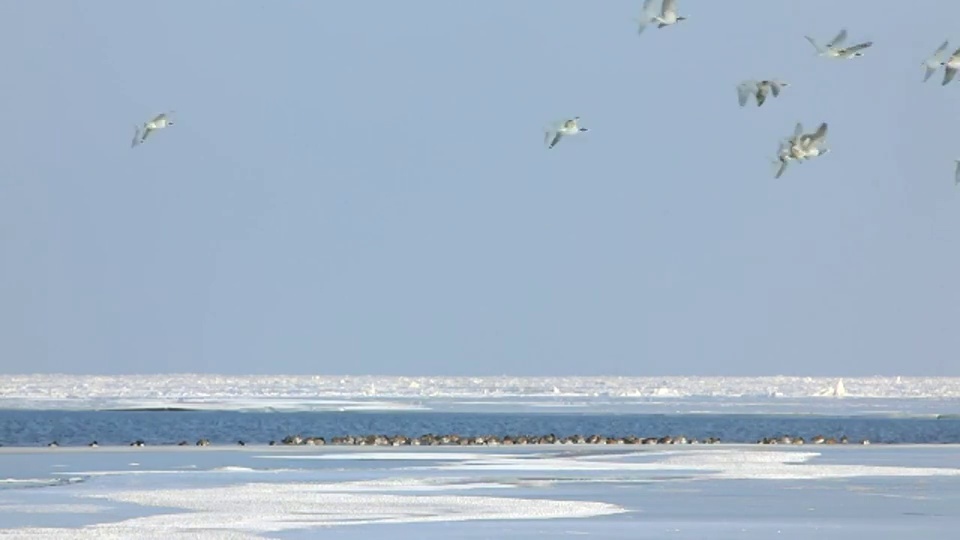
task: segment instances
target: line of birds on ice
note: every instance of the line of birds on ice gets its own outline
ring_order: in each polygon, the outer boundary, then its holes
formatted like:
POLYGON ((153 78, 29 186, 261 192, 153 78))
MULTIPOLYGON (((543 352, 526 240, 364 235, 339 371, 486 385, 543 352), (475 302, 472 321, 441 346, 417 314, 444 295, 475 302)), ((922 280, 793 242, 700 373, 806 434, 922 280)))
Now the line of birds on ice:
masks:
MULTIPOLYGON (((773 163, 775 170, 774 178, 781 178, 791 161, 798 163, 827 154, 830 150, 825 145, 829 125, 823 121, 814 132, 804 133, 802 123, 798 122, 792 134, 779 142, 776 158, 773 163)), ((636 21, 638 34, 642 34, 647 27, 655 23, 658 29, 674 25, 687 18, 678 14, 677 0, 661 0, 660 9, 656 10, 656 0, 644 0, 641 15, 636 21)), ((837 59, 849 59, 863 57, 864 50, 874 45, 871 40, 848 46, 843 46, 848 36, 846 29, 842 29, 833 39, 822 46, 811 36, 804 36, 816 49, 818 56, 837 59)), ((758 107, 763 105, 770 94, 775 98, 790 84, 776 79, 763 80, 745 80, 737 86, 738 100, 741 107, 745 106, 752 95, 758 107)), ((925 69, 923 82, 927 82, 940 67, 944 68, 943 86, 949 84, 955 77, 960 65, 960 47, 947 58, 943 56, 949 45, 947 40, 928 58, 921 64, 925 69)), ((545 143, 548 149, 552 149, 565 137, 587 132, 589 128, 581 127, 578 116, 550 124, 545 131, 545 143)), ((136 128, 131 148, 143 144, 152 132, 174 125, 172 118, 174 111, 159 114, 136 128)), ((960 159, 956 159, 954 176, 955 184, 960 184, 960 159)))

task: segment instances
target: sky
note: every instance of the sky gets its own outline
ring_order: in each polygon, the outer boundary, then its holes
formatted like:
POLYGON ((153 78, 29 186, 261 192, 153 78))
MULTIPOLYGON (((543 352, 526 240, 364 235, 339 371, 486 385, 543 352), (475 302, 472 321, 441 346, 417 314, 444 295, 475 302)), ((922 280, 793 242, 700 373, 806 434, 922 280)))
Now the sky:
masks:
POLYGON ((960 158, 960 80, 943 88, 940 73, 924 85, 922 63, 945 38, 960 46, 960 3, 918 0, 914 19, 873 0, 786 2, 680 0, 681 24, 635 33, 640 0, 337 1, 162 1, 0 2, 0 43, 5 53, 0 173, 0 373, 153 373, 459 375, 960 375, 960 190, 953 182, 954 159, 960 158), (810 127, 828 121, 830 153, 773 178, 776 144, 799 121, 810 127), (818 57, 803 35, 829 40, 844 26, 851 42, 874 40, 864 57, 844 62, 818 57), (763 106, 738 107, 735 87, 741 80, 779 77, 791 85, 763 106), (543 126, 577 114, 590 131, 545 149, 543 126), (171 109, 176 123, 131 150, 134 126, 171 109))

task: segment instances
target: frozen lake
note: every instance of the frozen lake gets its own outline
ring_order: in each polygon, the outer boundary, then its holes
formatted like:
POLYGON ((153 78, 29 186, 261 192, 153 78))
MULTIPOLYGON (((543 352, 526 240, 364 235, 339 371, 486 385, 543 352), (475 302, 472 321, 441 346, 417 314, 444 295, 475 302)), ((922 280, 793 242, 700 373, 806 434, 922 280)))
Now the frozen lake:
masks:
POLYGON ((543 538, 588 536, 629 539, 648 538, 845 538, 898 539, 912 537, 947 538, 960 526, 960 446, 906 445, 775 447, 728 445, 704 447, 594 447, 552 446, 493 448, 214 447, 0 449, 0 536, 31 538, 475 538, 543 538))

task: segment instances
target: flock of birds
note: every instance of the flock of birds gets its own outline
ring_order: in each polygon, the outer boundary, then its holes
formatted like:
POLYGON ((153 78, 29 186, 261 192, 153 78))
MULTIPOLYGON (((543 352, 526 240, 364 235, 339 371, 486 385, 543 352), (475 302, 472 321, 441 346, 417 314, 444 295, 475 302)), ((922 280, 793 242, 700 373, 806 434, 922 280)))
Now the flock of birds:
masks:
MULTIPOLYGON (((773 162, 775 178, 780 178, 792 161, 798 163, 827 154, 830 150, 825 145, 829 125, 823 121, 814 132, 804 133, 803 123, 797 123, 792 134, 779 142, 776 158, 773 162)), ((638 34, 642 34, 647 27, 654 24, 659 28, 669 27, 687 18, 678 14, 677 0, 662 0, 658 11, 656 7, 657 0, 644 0, 640 18, 636 19, 638 34)), ((862 57, 865 50, 873 45, 872 40, 845 47, 848 36, 847 29, 841 29, 833 39, 822 45, 810 36, 804 36, 816 50, 818 56, 836 59, 849 59, 862 57)), ((758 107, 764 105, 769 95, 777 98, 788 83, 776 79, 743 81, 737 87, 738 100, 741 107, 745 106, 753 95, 758 107)), ((947 58, 943 57, 949 45, 946 40, 922 65, 925 69, 924 83, 940 68, 944 68, 943 86, 949 84, 960 69, 960 47, 947 58)), ((588 131, 579 125, 579 116, 556 123, 547 128, 545 139, 548 148, 552 148, 564 137, 588 131)), ((956 165, 954 174, 955 184, 960 184, 960 160, 955 160, 956 165)))
MULTIPOLYGON (((776 158, 773 162, 775 169, 775 178, 780 178, 791 162, 801 163, 828 153, 830 149, 825 146, 828 128, 828 123, 822 122, 814 132, 804 133, 802 123, 797 123, 791 135, 779 141, 776 158)), ((647 27, 656 24, 658 29, 674 25, 687 18, 678 14, 677 0, 660 0, 660 9, 655 8, 657 0, 644 0, 641 15, 636 21, 638 34, 642 34, 647 27)), ((865 50, 873 45, 873 41, 866 41, 850 46, 844 46, 848 36, 847 29, 842 29, 833 39, 822 46, 811 36, 804 36, 816 49, 818 56, 837 59, 849 59, 862 57, 865 50)), ((752 95, 758 107, 764 105, 769 95, 777 98, 788 83, 774 79, 764 80, 745 80, 737 86, 738 101, 741 107, 745 106, 752 95)), ((945 41, 934 53, 921 64, 925 69, 923 81, 927 82, 939 68, 944 67, 943 85, 949 84, 960 69, 960 47, 947 58, 943 56, 950 45, 945 41)), ((549 150, 553 148, 565 137, 587 132, 588 128, 579 126, 580 117, 574 117, 554 123, 546 128, 545 143, 549 150)), ((152 132, 174 125, 172 111, 159 114, 136 128, 131 147, 141 145, 152 132)), ((954 174, 955 184, 960 184, 960 159, 957 159, 954 174)))
MULTIPOLYGON (((825 154, 830 150, 825 147, 828 125, 824 121, 813 133, 804 133, 802 124, 798 122, 792 135, 780 141, 774 166, 776 167, 775 177, 780 179, 791 162, 795 161, 799 163, 825 154)), ((659 29, 673 25, 687 18, 678 13, 677 0, 662 0, 658 10, 656 4, 657 0, 644 0, 640 18, 636 19, 638 34, 642 34, 648 26, 655 24, 659 29)), ((783 89, 790 84, 779 80, 745 80, 737 86, 738 99, 741 107, 746 105, 752 95, 755 99, 758 106, 762 106, 770 94, 777 98, 783 89)), ((863 56, 863 50, 873 45, 869 41, 846 47, 842 46, 847 37, 847 32, 844 28, 827 44, 821 45, 811 37, 805 36, 808 41, 816 48, 818 55, 831 58, 848 59, 863 56)), ((579 127, 579 116, 554 124, 546 129, 545 143, 552 149, 563 137, 587 131, 587 128, 579 127)), ((960 179, 960 162, 958 162, 958 179, 960 179)))

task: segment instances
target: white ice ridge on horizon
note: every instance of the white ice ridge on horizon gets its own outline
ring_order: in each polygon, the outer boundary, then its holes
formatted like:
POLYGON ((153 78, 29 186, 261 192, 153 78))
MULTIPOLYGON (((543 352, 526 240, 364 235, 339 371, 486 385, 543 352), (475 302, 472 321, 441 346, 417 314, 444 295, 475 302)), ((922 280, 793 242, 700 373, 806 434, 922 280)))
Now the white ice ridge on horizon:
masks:
POLYGON ((834 398, 960 399, 960 377, 875 377, 843 378, 782 376, 752 377, 415 377, 393 376, 223 375, 191 374, 98 376, 90 375, 35 374, 0 376, 0 408, 44 408, 44 402, 67 402, 95 407, 150 406, 174 406, 180 402, 199 407, 207 403, 213 408, 222 403, 242 401, 261 407, 284 408, 290 406, 289 400, 308 400, 331 409, 352 410, 365 407, 378 409, 415 407, 417 403, 393 403, 374 400, 476 400, 480 402, 508 398, 567 398, 632 400, 704 397, 711 398, 834 398))

